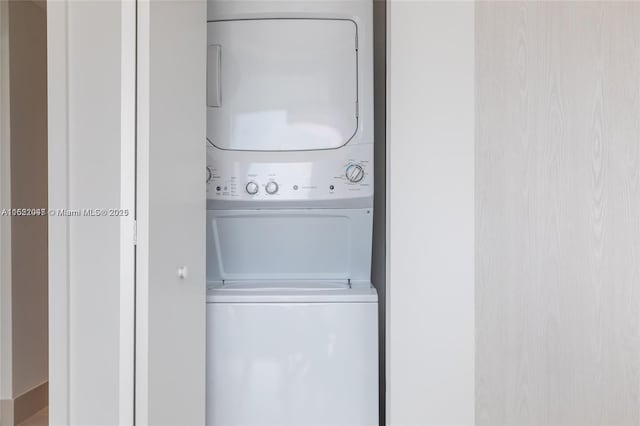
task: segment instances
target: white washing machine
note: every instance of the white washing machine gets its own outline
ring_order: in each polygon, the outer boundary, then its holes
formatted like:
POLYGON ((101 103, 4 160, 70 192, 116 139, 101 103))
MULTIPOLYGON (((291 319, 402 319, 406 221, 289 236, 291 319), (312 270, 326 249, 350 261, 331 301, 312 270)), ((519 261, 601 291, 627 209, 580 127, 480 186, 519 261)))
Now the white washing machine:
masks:
POLYGON ((215 337, 208 340, 207 403, 207 424, 212 425, 247 425, 300 426, 311 425, 372 426, 378 424, 377 401, 378 397, 377 317, 377 296, 373 288, 352 289, 339 282, 321 281, 316 283, 306 282, 244 282, 210 290, 207 298, 209 335, 215 337))
POLYGON ((378 346, 377 293, 370 280, 373 203, 373 112, 372 1, 329 2, 308 0, 278 1, 208 0, 207 112, 208 116, 207 255, 207 426, 315 425, 378 425, 378 346))

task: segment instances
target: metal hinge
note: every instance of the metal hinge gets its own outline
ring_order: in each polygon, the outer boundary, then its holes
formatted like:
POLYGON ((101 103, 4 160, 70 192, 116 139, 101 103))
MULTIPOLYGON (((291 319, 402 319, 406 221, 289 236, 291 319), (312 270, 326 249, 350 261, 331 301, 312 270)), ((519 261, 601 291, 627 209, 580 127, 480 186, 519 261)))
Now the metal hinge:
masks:
POLYGON ((137 222, 135 219, 133 222, 133 244, 136 245, 137 245, 137 222))
POLYGON ((355 117, 358 118, 359 118, 359 101, 356 101, 355 104, 355 117))
POLYGON ((358 33, 356 31, 355 40, 355 50, 358 51, 359 45, 358 33))

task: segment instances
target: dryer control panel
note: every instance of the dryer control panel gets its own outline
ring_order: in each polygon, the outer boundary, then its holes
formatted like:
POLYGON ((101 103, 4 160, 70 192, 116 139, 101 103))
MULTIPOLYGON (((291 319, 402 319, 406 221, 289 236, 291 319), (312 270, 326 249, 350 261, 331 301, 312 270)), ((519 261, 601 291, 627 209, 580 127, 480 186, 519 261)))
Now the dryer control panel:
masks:
POLYGON ((373 167, 371 155, 371 144, 362 144, 335 150, 308 152, 251 153, 242 154, 218 149, 212 146, 208 146, 207 179, 207 198, 211 200, 290 201, 344 199, 370 197, 373 193, 373 167), (337 151, 344 152, 344 156, 336 155, 337 151))

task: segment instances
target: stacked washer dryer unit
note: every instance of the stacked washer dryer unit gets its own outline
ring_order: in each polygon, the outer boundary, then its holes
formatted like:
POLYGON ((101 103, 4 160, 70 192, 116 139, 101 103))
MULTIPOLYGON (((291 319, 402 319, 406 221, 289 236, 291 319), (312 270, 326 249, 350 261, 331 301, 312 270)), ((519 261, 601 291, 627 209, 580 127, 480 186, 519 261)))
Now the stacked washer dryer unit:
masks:
POLYGON ((207 422, 208 426, 311 425, 378 425, 377 294, 370 281, 372 232, 373 168, 372 1, 274 1, 208 0, 208 70, 207 299, 207 422))

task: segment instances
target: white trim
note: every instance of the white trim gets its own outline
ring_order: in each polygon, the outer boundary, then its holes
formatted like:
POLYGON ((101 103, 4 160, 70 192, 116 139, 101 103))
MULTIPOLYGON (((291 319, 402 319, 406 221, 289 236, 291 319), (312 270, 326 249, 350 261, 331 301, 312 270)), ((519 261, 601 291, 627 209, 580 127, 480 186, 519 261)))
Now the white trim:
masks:
POLYGON ((389 77, 391 72, 390 42, 391 4, 391 0, 385 0, 385 39, 385 119, 385 225, 385 317, 384 321, 385 333, 385 345, 384 349, 385 353, 385 387, 384 391, 385 395, 385 415, 384 424, 391 425, 391 418, 390 414, 391 408, 389 394, 390 394, 391 372, 390 354, 391 350, 390 337, 389 333, 390 329, 391 312, 390 269, 390 223, 391 194, 390 187, 390 158, 391 150, 389 149, 390 127, 390 123, 388 109, 390 102, 389 77))
MULTIPOLYGON (((0 216, 0 400, 13 398, 12 381, 12 319, 11 302, 12 298, 11 279, 11 216, 0 216)), ((9 29, 8 2, 0 0, 0 208, 11 208, 10 139, 10 106, 9 55, 9 29)), ((4 417, 0 412, 0 420, 4 417)))
MULTIPOLYGON (((47 15, 47 62, 48 96, 48 199, 49 207, 54 209, 69 208, 68 130, 68 0, 48 2, 47 15)), ((69 218, 60 216, 49 216, 49 223, 49 380, 49 425, 70 425, 70 403, 69 290, 69 218)))
POLYGON ((136 0, 123 0, 121 4, 122 15, 121 28, 121 169, 121 185, 120 208, 129 210, 129 215, 121 217, 120 228, 120 326, 119 399, 119 425, 125 426, 134 424, 134 397, 135 317, 135 250, 134 243, 135 186, 136 86, 136 0))
MULTIPOLYGON (((137 0, 137 72, 138 76, 137 87, 137 161, 136 165, 137 175, 137 184, 136 212, 138 218, 147 218, 149 214, 149 140, 150 136, 149 103, 150 94, 149 89, 150 15, 150 0, 137 0)), ((149 314, 149 252, 148 248, 149 236, 149 224, 147 220, 137 220, 136 274, 136 336, 135 343, 136 347, 135 370, 135 423, 139 425, 149 425, 149 403, 148 399, 149 387, 149 326, 148 322, 149 314)))

